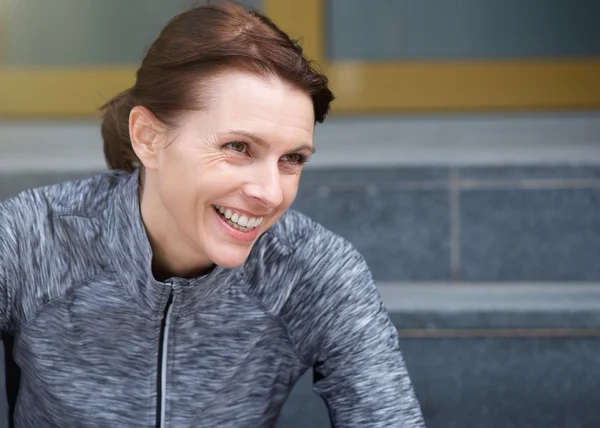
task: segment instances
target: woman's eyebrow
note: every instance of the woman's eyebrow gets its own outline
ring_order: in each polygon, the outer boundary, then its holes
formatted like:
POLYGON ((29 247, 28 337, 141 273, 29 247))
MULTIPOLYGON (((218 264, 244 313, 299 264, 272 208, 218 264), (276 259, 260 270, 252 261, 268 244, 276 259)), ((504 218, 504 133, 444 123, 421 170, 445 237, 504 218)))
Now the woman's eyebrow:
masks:
MULTIPOLYGON (((270 148, 270 144, 265 140, 257 135, 247 131, 231 129, 226 132, 220 134, 222 135, 237 134, 245 137, 252 141, 258 145, 266 148, 270 148)), ((296 151, 307 150, 314 154, 316 151, 312 144, 302 144, 291 150, 296 151)))

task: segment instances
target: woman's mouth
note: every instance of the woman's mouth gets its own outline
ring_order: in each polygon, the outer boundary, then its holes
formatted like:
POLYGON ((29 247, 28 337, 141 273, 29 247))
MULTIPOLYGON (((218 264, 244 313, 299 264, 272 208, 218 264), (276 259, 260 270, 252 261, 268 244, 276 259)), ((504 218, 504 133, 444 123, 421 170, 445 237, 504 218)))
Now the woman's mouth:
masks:
POLYGON ((217 205, 213 205, 213 207, 217 213, 223 220, 225 222, 232 227, 240 231, 245 233, 250 232, 261 225, 263 221, 263 217, 248 217, 247 215, 238 213, 234 210, 229 208, 222 207, 217 205))

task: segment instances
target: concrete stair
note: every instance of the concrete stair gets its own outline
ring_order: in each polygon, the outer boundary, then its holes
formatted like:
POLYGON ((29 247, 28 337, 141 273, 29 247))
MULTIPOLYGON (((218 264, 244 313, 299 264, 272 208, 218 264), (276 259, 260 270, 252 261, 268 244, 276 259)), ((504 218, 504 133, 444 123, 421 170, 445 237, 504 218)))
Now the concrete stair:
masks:
MULTIPOLYGON (((597 411, 600 388, 597 355, 600 350, 600 284, 530 283, 496 284, 382 283, 379 288, 393 320, 399 331, 404 357, 425 416, 428 428, 544 428, 551 427, 576 428, 600 426, 600 415, 597 411)), ((279 427, 317 428, 330 426, 325 405, 311 392, 310 373, 297 386, 281 416, 279 427)))

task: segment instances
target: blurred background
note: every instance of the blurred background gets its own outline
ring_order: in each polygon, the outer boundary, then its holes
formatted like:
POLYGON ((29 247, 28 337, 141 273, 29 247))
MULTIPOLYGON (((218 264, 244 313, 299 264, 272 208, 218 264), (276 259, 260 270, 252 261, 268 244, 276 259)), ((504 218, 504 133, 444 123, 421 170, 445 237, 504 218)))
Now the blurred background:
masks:
MULTIPOLYGON (((400 334, 405 358, 429 428, 541 427, 600 427, 600 341, 600 3, 596 0, 247 0, 242 3, 266 13, 293 37, 300 37, 309 57, 316 59, 329 77, 337 98, 330 118, 315 131, 317 154, 306 168, 294 207, 353 242, 366 258, 400 334)), ((133 84, 136 65, 168 19, 196 2, 185 0, 0 0, 0 200, 28 188, 87 176, 105 169, 97 108, 117 92, 133 84)), ((325 405, 311 392, 309 374, 295 388, 282 414, 279 427, 329 427, 325 405)), ((0 415, 5 415, 6 403, 0 399, 0 415)))

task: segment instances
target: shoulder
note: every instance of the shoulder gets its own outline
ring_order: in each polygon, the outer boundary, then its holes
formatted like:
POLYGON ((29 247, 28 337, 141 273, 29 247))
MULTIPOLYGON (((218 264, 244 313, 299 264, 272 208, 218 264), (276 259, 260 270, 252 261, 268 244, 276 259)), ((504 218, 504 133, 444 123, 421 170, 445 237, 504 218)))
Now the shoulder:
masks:
POLYGON ((293 209, 289 209, 272 227, 266 234, 270 235, 288 248, 290 253, 294 253, 294 259, 299 260, 304 256, 308 256, 317 255, 313 252, 316 251, 322 256, 329 257, 336 257, 336 251, 352 251, 354 248, 351 243, 341 236, 305 215, 293 209))
POLYGON ((371 273, 362 254, 346 239, 303 214, 289 209, 270 230, 265 233, 254 250, 250 269, 252 276, 250 284, 266 299, 278 299, 278 310, 295 312, 309 310, 322 310, 348 298, 349 295, 360 296, 371 295, 376 291, 371 278, 371 273), (300 308, 310 302, 313 307, 300 308))
POLYGON ((84 179, 69 181, 47 186, 26 190, 12 197, 0 202, 0 228, 4 229, 7 238, 12 237, 19 242, 22 257, 35 256, 35 251, 41 251, 44 243, 51 243, 56 244, 62 241, 76 241, 78 233, 87 231, 86 226, 96 222, 107 206, 110 194, 118 185, 124 175, 122 172, 109 171, 84 179), (69 229, 68 233, 59 233, 65 227, 69 229), (71 223, 77 221, 76 227, 71 227, 71 223))
POLYGON ((74 180, 26 190, 4 201, 0 202, 0 206, 6 215, 17 215, 16 222, 25 222, 48 218, 72 215, 76 216, 91 217, 97 215, 106 208, 109 196, 118 186, 126 174, 120 171, 107 171, 84 179, 74 180))
MULTIPOLYGON (((368 266, 362 254, 346 239, 300 213, 289 211, 269 233, 281 248, 287 248, 285 256, 280 256, 285 262, 274 263, 264 258, 259 265, 262 272, 276 272, 270 281, 262 281, 257 277, 253 283, 262 287, 264 302, 272 299, 268 306, 284 323, 298 354, 303 361, 312 364, 318 356, 323 355, 322 349, 332 349, 335 338, 341 335, 349 346, 360 340, 364 326, 377 321, 383 312, 382 302, 368 266)), ((261 253, 268 254, 267 249, 261 253)))
POLYGON ((126 174, 120 171, 107 171, 79 180, 74 180, 28 190, 16 196, 16 203, 20 203, 24 212, 35 213, 39 211, 58 217, 72 215, 86 217, 94 217, 105 209, 110 196, 115 189, 119 186, 126 174))
POLYGON ((289 248, 288 269, 302 273, 304 277, 312 276, 319 277, 326 270, 333 272, 344 270, 353 270, 347 263, 352 261, 357 262, 363 267, 364 259, 355 246, 343 237, 305 215, 294 210, 288 210, 284 216, 275 224, 270 233, 289 248))
POLYGON ((111 196, 124 180, 126 173, 118 171, 108 171, 87 178, 26 190, 0 203, 0 217, 2 221, 1 227, 7 229, 8 235, 15 237, 18 241, 19 251, 16 255, 25 258, 35 257, 40 252, 47 261, 57 251, 75 246, 81 235, 89 238, 90 228, 100 234, 103 214, 109 204, 111 196))
POLYGON ((346 239, 305 215, 293 209, 289 209, 282 216, 258 241, 251 257, 253 261, 267 267, 274 279, 290 284, 309 281, 316 286, 315 279, 326 273, 334 273, 343 270, 353 270, 348 264, 353 263, 363 268, 364 262, 362 256, 352 244, 346 239))
POLYGON ((7 256, 0 261, 0 276, 5 276, 13 285, 13 300, 32 305, 32 309, 40 299, 55 297, 63 292, 75 282, 101 269, 107 265, 99 248, 102 244, 102 215, 107 207, 112 193, 120 184, 125 173, 109 171, 89 178, 26 190, 0 203, 0 251, 7 256), (40 285, 44 293, 39 292, 40 285))

